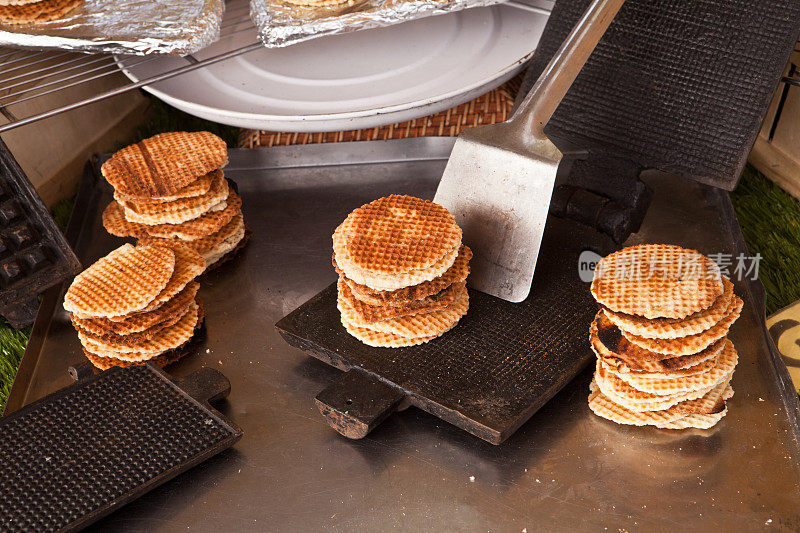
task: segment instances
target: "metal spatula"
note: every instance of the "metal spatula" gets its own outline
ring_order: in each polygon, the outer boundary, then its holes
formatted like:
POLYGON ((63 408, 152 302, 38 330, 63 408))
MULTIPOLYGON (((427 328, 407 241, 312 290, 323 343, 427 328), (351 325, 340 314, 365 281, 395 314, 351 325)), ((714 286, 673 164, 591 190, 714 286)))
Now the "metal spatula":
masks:
POLYGON ((507 122, 467 129, 459 135, 438 188, 434 201, 449 209, 455 216, 464 233, 463 241, 473 249, 469 282, 473 288, 512 302, 521 302, 528 296, 543 234, 561 152, 544 134, 544 127, 625 0, 594 0, 552 59, 513 117, 507 122))

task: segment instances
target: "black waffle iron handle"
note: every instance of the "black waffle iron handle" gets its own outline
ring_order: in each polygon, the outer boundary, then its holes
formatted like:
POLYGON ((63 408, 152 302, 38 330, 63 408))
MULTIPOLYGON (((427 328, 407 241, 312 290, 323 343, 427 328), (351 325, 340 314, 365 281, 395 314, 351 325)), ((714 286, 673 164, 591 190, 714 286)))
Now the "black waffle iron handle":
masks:
MULTIPOLYGON (((562 139, 548 131, 548 135, 564 154, 558 173, 549 211, 554 216, 571 219, 593 228, 613 238, 616 243, 622 243, 633 233, 638 231, 651 200, 653 191, 639 178, 644 167, 610 153, 596 153, 584 150, 579 139, 562 139)), ((538 78, 539 72, 532 63, 525 74, 515 102, 514 112, 538 78)))
POLYGON ((386 383, 358 368, 354 368, 340 375, 338 380, 318 394, 315 399, 318 409, 334 430, 348 438, 359 439, 364 437, 393 412, 397 409, 405 394, 401 389, 386 383))
POLYGON ((209 404, 227 398, 231 390, 231 384, 228 378, 216 369, 208 367, 203 367, 182 378, 173 378, 173 380, 179 388, 199 402, 203 404, 209 404))

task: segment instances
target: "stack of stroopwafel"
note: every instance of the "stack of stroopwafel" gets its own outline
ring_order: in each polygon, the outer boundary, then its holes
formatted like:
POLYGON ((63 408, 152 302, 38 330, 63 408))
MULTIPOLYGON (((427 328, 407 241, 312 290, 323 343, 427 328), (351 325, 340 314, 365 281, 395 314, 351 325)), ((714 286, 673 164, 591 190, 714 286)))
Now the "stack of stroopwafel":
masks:
POLYGON ((227 149, 223 140, 208 132, 172 132, 154 136, 118 151, 102 167, 102 173, 115 190, 114 199, 103 213, 103 224, 111 234, 124 237, 135 237, 142 244, 189 247, 201 255, 209 267, 221 263, 245 245, 249 234, 243 219, 240 198, 220 169, 228 162, 227 149))
POLYGON ((591 386, 589 406, 597 415, 622 424, 655 426, 669 429, 711 428, 728 412, 725 401, 734 394, 729 384, 737 361, 737 353, 726 333, 739 316, 744 302, 733 293, 733 284, 721 274, 717 264, 698 252, 669 245, 648 244, 625 248, 602 259, 597 267, 591 289, 594 298, 603 306, 590 327, 590 343, 597 357, 596 371, 591 386))
POLYGON ((80 4, 82 0, 0 0, 0 22, 17 25, 51 21, 61 18, 80 4))
POLYGON ((72 322, 77 331, 86 356, 97 368, 106 369, 115 366, 126 367, 151 361, 162 367, 175 361, 187 353, 186 346, 203 323, 203 308, 197 296, 199 285, 194 279, 205 269, 205 262, 201 256, 189 248, 126 244, 103 257, 76 277, 65 295, 64 307, 71 315, 72 322))
POLYGON ((379 347, 400 347, 425 343, 453 328, 468 309, 469 301, 466 284, 472 252, 461 241, 462 232, 452 215, 444 208, 431 202, 408 196, 393 195, 372 202, 352 211, 333 234, 334 266, 338 274, 338 302, 342 323, 349 333, 368 345, 379 347))

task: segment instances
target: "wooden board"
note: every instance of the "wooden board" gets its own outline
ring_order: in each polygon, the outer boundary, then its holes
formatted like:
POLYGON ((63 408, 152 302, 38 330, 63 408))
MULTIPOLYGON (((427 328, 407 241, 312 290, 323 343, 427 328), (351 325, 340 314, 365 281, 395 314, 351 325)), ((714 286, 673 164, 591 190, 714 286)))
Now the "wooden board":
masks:
POLYGON ((318 407, 337 431, 351 438, 363 437, 395 409, 414 405, 493 444, 500 444, 579 373, 594 358, 587 341, 588 327, 597 309, 587 284, 579 279, 577 258, 585 248, 604 254, 611 250, 610 240, 575 222, 551 217, 548 223, 530 295, 524 303, 514 304, 471 290, 469 312, 453 330, 427 344, 403 348, 374 348, 363 344, 344 330, 336 304, 336 285, 331 285, 277 323, 276 328, 289 343, 346 372, 342 378, 317 396, 318 407))

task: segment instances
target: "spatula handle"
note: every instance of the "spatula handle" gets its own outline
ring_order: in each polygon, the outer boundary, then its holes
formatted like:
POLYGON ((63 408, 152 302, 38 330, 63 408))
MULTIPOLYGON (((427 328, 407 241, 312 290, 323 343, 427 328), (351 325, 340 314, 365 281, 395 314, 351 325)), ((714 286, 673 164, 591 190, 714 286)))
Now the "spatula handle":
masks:
POLYGON ((591 4, 552 58, 521 104, 517 112, 510 121, 521 128, 521 135, 529 137, 531 144, 544 137, 543 129, 622 5, 625 0, 593 0, 591 4))

